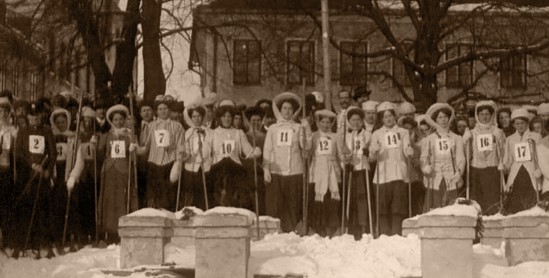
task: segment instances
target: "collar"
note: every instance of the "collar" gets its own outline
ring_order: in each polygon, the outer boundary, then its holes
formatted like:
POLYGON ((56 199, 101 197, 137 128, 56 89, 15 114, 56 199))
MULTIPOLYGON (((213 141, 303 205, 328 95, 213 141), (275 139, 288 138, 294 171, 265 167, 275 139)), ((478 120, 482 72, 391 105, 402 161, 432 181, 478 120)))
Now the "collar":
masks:
POLYGON ((106 121, 105 117, 104 119, 97 118, 96 116, 96 121, 101 125, 103 125, 106 121))

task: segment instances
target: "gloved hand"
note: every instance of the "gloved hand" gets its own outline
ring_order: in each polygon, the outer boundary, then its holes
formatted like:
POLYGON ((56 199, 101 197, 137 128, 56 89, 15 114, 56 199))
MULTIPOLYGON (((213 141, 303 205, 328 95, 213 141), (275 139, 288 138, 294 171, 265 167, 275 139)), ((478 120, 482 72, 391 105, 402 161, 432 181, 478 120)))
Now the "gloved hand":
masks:
POLYGON ((90 138, 90 143, 95 144, 97 144, 98 140, 97 141, 97 137, 96 135, 92 135, 91 140, 90 138))
POLYGON ((33 163, 31 167, 33 170, 34 171, 38 173, 42 173, 41 174, 45 171, 44 170, 41 165, 34 163, 33 163))
POLYGON ((498 171, 504 171, 505 169, 505 168, 503 163, 498 164, 498 168, 497 166, 498 171))
POLYGON ((310 129, 310 125, 307 119, 301 119, 301 126, 306 129, 310 129))
POLYGON ((136 150, 138 146, 136 143, 130 143, 129 147, 129 151, 132 152, 136 150))
POLYGON ((472 135, 469 129, 470 128, 466 128, 466 129, 462 137, 465 142, 471 139, 472 137, 472 135))
POLYGON ((71 192, 75 185, 76 180, 75 179, 75 178, 71 176, 72 177, 69 177, 66 184, 68 192, 71 192))
POLYGON ((381 147, 379 143, 373 143, 370 147, 370 151, 374 154, 379 153, 379 152, 381 149, 381 147))
POLYGON ((180 176, 181 172, 181 162, 177 161, 173 164, 173 165, 170 172, 170 182, 173 183, 177 182, 180 176))
POLYGON ((252 152, 253 153, 250 153, 247 157, 247 158, 251 158, 253 157, 257 158, 261 156, 262 153, 259 147, 255 147, 252 152))
POLYGON ((462 177, 461 173, 458 172, 460 171, 456 171, 450 179, 450 183, 454 184, 459 187, 461 184, 462 177))
POLYGON ((409 157, 413 156, 414 152, 412 147, 407 147, 405 150, 406 157, 407 156, 409 157))
POLYGON ((266 183, 270 183, 271 181, 271 174, 269 170, 264 168, 264 180, 266 183))
POLYGON ((534 176, 537 180, 538 179, 542 177, 542 173, 540 169, 536 169, 534 172, 534 176))
POLYGON ((432 167, 430 165, 426 165, 423 169, 423 173, 427 175, 430 175, 432 172, 432 167))

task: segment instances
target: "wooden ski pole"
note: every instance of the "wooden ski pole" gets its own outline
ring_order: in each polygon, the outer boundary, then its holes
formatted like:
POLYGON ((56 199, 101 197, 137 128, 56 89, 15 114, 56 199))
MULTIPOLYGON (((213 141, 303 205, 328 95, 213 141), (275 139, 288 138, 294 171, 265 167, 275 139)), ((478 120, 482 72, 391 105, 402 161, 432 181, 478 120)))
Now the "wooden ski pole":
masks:
MULTIPOLYGON (((98 244, 99 240, 99 229, 98 208, 98 194, 97 173, 97 147, 95 143, 93 145, 94 173, 94 197, 95 219, 95 244, 98 244)), ((93 136, 96 136, 96 125, 94 121, 93 125, 94 129, 93 136)))
POLYGON ((180 198, 181 190, 182 174, 183 166, 184 162, 182 160, 179 166, 179 173, 177 191, 176 200, 175 211, 177 211, 179 210, 180 198))
POLYGON ((466 145, 466 172, 467 170, 466 177, 466 199, 470 199, 470 140, 467 140, 466 145))
MULTIPOLYGON (((130 214, 131 191, 132 169, 133 167, 133 176, 135 187, 137 193, 137 185, 138 187, 137 178, 137 157, 135 152, 129 154, 129 164, 127 192, 127 213, 130 214)), ((129 95, 130 111, 131 126, 130 127, 131 132, 130 137, 130 142, 134 143, 136 142, 135 135, 135 128, 134 105, 133 103, 135 95, 134 94, 133 89, 130 89, 129 95)))
MULTIPOLYGON (((257 160, 255 156, 253 156, 254 177, 255 193, 255 203, 256 223, 257 234, 257 238, 259 241, 261 237, 260 234, 259 211, 259 200, 258 185, 257 164, 257 160)), ((251 127, 252 131, 252 140, 253 148, 255 151, 256 147, 256 136, 254 127, 253 126, 251 127)))
MULTIPOLYGON (((308 233, 308 177, 307 173, 308 169, 308 158, 306 154, 303 158, 304 162, 304 166, 302 178, 303 180, 303 190, 302 188, 303 193, 302 202, 303 202, 302 207, 302 216, 303 232, 306 236, 308 233)), ((305 92, 305 88, 306 84, 305 79, 302 79, 302 89, 301 87, 302 93, 302 119, 306 119, 307 115, 306 115, 305 92)), ((304 127, 302 129, 304 141, 303 144, 303 153, 306 153, 306 146, 307 144, 306 131, 304 127)))
MULTIPOLYGON (((365 182, 366 186, 367 200, 368 210, 369 226, 369 230, 370 234, 373 234, 373 225, 371 200, 370 186, 369 177, 369 169, 365 169, 365 174, 366 180, 365 182)), ((362 158, 361 158, 363 166, 364 164, 364 159, 362 158)))
MULTIPOLYGON (((38 172, 34 171, 25 188, 29 187, 38 174, 39 174, 39 179, 37 187, 34 201, 28 228, 27 227, 27 232, 25 238, 24 246, 23 248, 23 252, 25 252, 27 248, 31 233, 34 220, 36 212, 38 200, 40 195, 40 190, 43 174, 38 172)), ((43 169, 46 162, 49 156, 47 154, 42 161, 40 165, 41 169, 43 169)))
POLYGON ((203 144, 202 140, 200 136, 200 132, 198 132, 199 153, 200 154, 201 162, 201 172, 203 189, 204 193, 205 205, 206 210, 210 209, 209 208, 208 194, 206 182, 205 172, 204 163, 203 148, 203 144))
POLYGON ((412 175, 412 169, 411 171, 412 166, 410 157, 407 157, 408 179, 408 217, 411 218, 412 216, 412 187, 411 183, 412 175))
MULTIPOLYGON (((341 233, 346 233, 345 227, 345 223, 346 219, 345 220, 346 213, 345 196, 347 181, 347 176, 345 167, 343 167, 343 178, 342 185, 341 204, 341 233)), ((347 121, 345 113, 346 112, 342 112, 344 117, 343 126, 343 141, 345 145, 346 143, 347 125, 347 121)))
MULTIPOLYGON (((531 150, 532 154, 531 155, 533 159, 535 167, 535 171, 536 170, 540 169, 539 166, 537 154, 537 150, 536 143, 533 139, 528 139, 528 141, 531 146, 531 150)), ((540 186, 539 179, 537 178, 535 178, 535 186, 537 205, 540 201, 540 186)))
MULTIPOLYGON (((346 206, 345 219, 346 223, 345 228, 345 233, 348 234, 349 225, 348 220, 349 222, 350 205, 351 195, 352 179, 353 175, 352 169, 349 174, 348 181, 347 191, 346 206)), ((344 192, 341 197, 343 198, 344 192)))

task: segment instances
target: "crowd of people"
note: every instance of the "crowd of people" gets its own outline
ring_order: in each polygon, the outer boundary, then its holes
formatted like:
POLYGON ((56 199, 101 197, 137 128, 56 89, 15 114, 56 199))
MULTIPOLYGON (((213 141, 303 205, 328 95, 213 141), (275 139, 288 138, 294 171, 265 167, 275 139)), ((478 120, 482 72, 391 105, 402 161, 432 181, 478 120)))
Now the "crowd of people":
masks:
POLYGON ((484 215, 517 213, 549 198, 549 103, 512 109, 486 100, 477 102, 471 111, 457 111, 447 103, 435 103, 423 114, 419 114, 411 103, 378 102, 370 99, 367 91, 338 92, 339 112, 325 109, 323 94, 315 92, 302 96, 289 92, 281 93, 271 100, 261 99, 254 106, 247 107, 211 94, 195 104, 184 105, 169 96, 160 95, 153 102, 139 101, 135 113, 132 100, 113 105, 99 100, 94 104, 83 98, 78 100, 66 93, 33 102, 13 98, 9 92, 0 93, 0 209, 1 249, 15 258, 27 250, 34 250, 35 257, 40 258, 42 249, 48 258, 65 252, 65 242, 73 250, 93 242, 118 243, 118 218, 140 208, 149 207, 174 211, 190 206, 205 210, 217 206, 229 206, 249 209, 280 219, 282 232, 316 233, 322 236, 350 233, 358 239, 364 233, 393 235, 401 233, 403 219, 451 204, 459 197, 475 200, 480 206, 484 215))

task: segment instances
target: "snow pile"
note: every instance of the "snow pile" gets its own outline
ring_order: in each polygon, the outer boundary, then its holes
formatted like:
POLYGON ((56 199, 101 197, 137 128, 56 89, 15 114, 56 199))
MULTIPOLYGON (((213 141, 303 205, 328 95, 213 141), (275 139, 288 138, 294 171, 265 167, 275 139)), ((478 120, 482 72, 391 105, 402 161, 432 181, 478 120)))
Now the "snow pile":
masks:
POLYGON ((505 216, 499 212, 497 214, 486 216, 483 215, 482 218, 484 221, 493 220, 501 220, 505 218, 507 216, 505 216))
POLYGON ((138 210, 127 215, 125 216, 129 216, 150 217, 162 217, 172 219, 174 219, 174 214, 171 212, 167 210, 161 209, 161 210, 150 208, 144 208, 139 210, 138 210))
POLYGON ((249 221, 255 223, 256 215, 255 213, 251 211, 246 209, 230 207, 219 206, 208 210, 204 213, 205 215, 212 214, 235 214, 242 215, 247 217, 249 221))
POLYGON ((483 278, 519 278, 523 277, 534 278, 545 278, 549 277, 549 262, 526 262, 512 267, 508 267, 490 264, 485 265, 481 270, 478 277, 483 278))
POLYGON ((105 249, 99 249, 85 248, 75 253, 70 253, 50 259, 35 260, 31 257, 20 258, 17 260, 8 258, 0 252, 0 277, 21 277, 19 278, 34 277, 77 278, 96 278, 105 276, 100 269, 119 269, 119 256, 120 250, 119 246, 112 245, 105 249))
POLYGON ((456 204, 452 205, 432 210, 425 214, 423 215, 435 215, 456 216, 469 216, 477 218, 476 217, 478 216, 479 212, 474 206, 470 205, 456 204))
POLYGON ((185 207, 179 211, 175 212, 174 215, 175 219, 181 219, 185 217, 189 217, 190 214, 191 216, 204 214, 204 212, 202 209, 192 206, 187 206, 189 207, 185 207))
POLYGON ((382 236, 374 241, 370 236, 365 235, 361 241, 355 241, 352 236, 347 235, 330 239, 317 236, 304 237, 302 238, 295 234, 285 234, 269 235, 263 240, 252 243, 249 277, 255 274, 284 275, 289 274, 305 274, 309 278, 380 277, 387 278, 396 277, 421 276, 420 263, 420 242, 416 235, 411 235, 407 238, 396 236, 390 237, 382 236))
POLYGON ((546 211, 538 206, 534 206, 534 207, 528 210, 521 211, 515 214, 508 216, 509 217, 536 217, 540 216, 545 217, 549 217, 549 212, 546 211))

